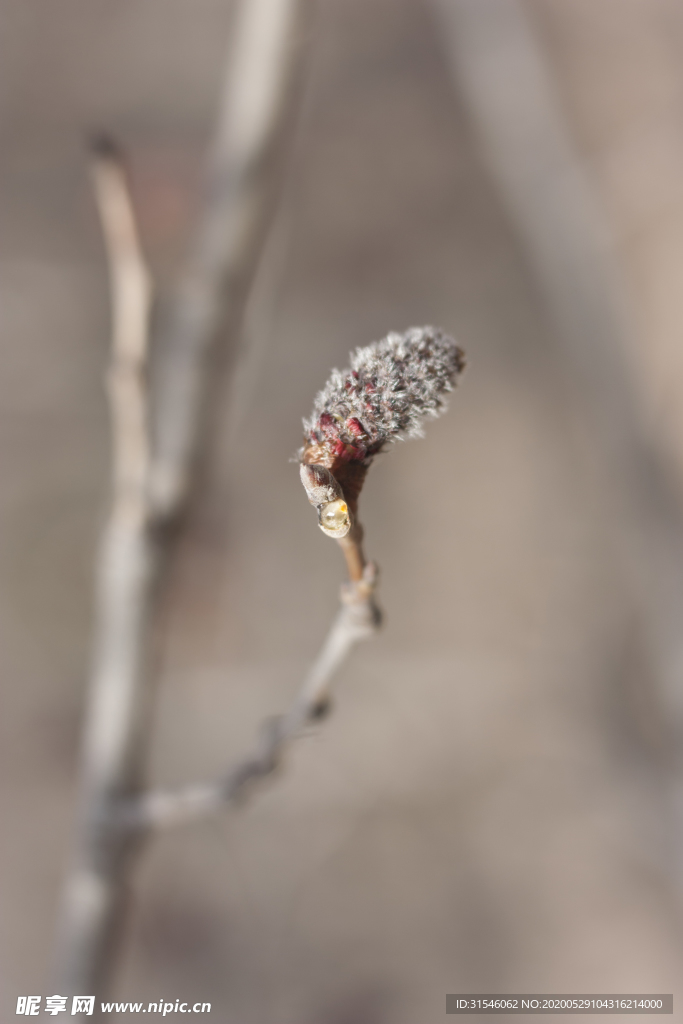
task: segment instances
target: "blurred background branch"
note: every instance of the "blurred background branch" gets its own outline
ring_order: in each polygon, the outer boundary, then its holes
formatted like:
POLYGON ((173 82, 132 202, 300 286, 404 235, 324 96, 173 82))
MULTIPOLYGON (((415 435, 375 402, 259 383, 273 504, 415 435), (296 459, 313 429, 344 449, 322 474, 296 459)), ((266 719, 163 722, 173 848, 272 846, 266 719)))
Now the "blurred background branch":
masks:
POLYGON ((630 358, 633 318, 610 244, 610 231, 589 177, 577 153, 557 100, 555 84, 525 5, 519 0, 433 0, 442 42, 458 95, 462 97, 481 147, 486 166, 495 183, 538 286, 551 324, 550 337, 557 344, 579 407, 586 416, 597 471, 607 484, 611 536, 642 623, 660 710, 661 751, 678 827, 669 865, 683 897, 683 512, 670 466, 642 413, 642 403, 630 358))
POLYGON ((59 983, 68 993, 99 991, 111 955, 122 909, 132 846, 111 817, 117 800, 140 785, 148 718, 148 693, 145 685, 148 618, 158 551, 149 530, 148 479, 148 404, 145 374, 148 347, 150 294, 149 278, 140 247, 122 159, 110 142, 98 141, 93 154, 93 179, 110 265, 113 330, 111 365, 108 376, 113 452, 111 513, 103 535, 97 567, 97 624, 84 739, 81 806, 73 865, 67 881, 59 940, 59 983))
POLYGON ((217 370, 234 361, 239 332, 254 277, 275 212, 297 108, 313 6, 312 0, 255 0, 239 3, 234 31, 235 41, 225 80, 197 229, 185 274, 167 310, 162 312, 153 408, 153 459, 151 479, 151 498, 155 516, 170 519, 181 510, 198 453, 203 449, 214 404, 212 400, 221 375, 217 370))
POLYGON ((197 236, 186 276, 157 344, 158 381, 149 404, 143 373, 147 355, 149 291, 121 160, 110 143, 99 143, 94 166, 96 192, 109 256, 114 330, 110 387, 114 444, 113 511, 104 535, 98 571, 97 633, 86 717, 81 809, 73 865, 66 885, 59 939, 59 985, 69 993, 101 993, 110 973, 126 902, 132 859, 139 846, 139 835, 124 825, 115 810, 121 801, 140 791, 148 752, 150 725, 149 623, 160 572, 167 559, 174 534, 162 528, 183 509, 203 443, 217 377, 218 352, 235 348, 246 302, 275 208, 300 85, 310 0, 250 0, 239 5, 197 236), (146 436, 151 412, 152 438, 146 436))

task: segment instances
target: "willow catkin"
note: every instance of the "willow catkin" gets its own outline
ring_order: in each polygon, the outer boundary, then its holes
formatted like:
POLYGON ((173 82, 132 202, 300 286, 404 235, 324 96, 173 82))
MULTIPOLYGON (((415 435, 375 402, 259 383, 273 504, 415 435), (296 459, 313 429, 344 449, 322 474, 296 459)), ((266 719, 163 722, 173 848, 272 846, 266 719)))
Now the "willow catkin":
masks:
MULTIPOLYGON (((324 387, 316 397, 311 417, 304 420, 304 445, 299 453, 302 469, 302 479, 310 500, 320 511, 325 502, 322 491, 323 469, 329 472, 324 478, 330 501, 346 501, 354 514, 367 469, 375 455, 391 442, 421 435, 424 419, 438 416, 445 410, 447 398, 465 364, 464 353, 448 335, 433 327, 410 328, 403 334, 391 333, 383 340, 352 352, 350 368, 341 372, 335 369, 324 387), (339 493, 332 495, 337 483, 339 493)), ((338 523, 333 536, 339 536, 343 517, 337 514, 338 523)), ((328 518, 332 521, 332 510, 328 510, 328 518)), ((325 529, 321 513, 320 525, 325 529)))

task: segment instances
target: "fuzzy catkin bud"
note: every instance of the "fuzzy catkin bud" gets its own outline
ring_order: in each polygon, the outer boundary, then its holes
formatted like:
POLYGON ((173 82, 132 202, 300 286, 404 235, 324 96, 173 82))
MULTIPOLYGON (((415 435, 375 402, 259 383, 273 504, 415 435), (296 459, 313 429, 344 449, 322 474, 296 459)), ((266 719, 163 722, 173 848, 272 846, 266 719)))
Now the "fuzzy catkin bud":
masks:
POLYGON ((440 415, 446 408, 446 395, 453 387, 465 364, 464 354, 452 339, 435 327, 410 328, 404 334, 390 333, 384 340, 357 349, 351 354, 351 368, 342 372, 334 370, 324 388, 316 397, 312 416, 304 422, 304 445, 299 454, 302 464, 324 466, 340 483, 353 512, 369 463, 386 445, 399 439, 421 436, 423 419, 440 415))
POLYGON ((342 372, 334 369, 324 389, 316 397, 312 417, 304 421, 305 441, 302 458, 308 447, 321 448, 328 457, 324 460, 302 459, 307 462, 318 461, 325 465, 329 460, 362 461, 377 454, 386 444, 401 438, 420 436, 422 420, 430 416, 435 417, 445 410, 447 392, 451 391, 457 376, 464 367, 464 354, 450 337, 433 327, 411 328, 403 334, 391 333, 383 340, 352 352, 350 369, 342 372))

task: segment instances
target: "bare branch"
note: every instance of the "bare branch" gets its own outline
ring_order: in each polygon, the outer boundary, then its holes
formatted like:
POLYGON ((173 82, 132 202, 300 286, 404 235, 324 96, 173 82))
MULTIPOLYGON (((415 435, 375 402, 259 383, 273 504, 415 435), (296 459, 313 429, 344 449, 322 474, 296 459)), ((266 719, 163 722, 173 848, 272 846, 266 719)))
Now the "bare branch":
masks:
POLYGON ((110 140, 99 138, 93 146, 92 175, 108 258, 112 304, 112 356, 108 385, 113 444, 113 516, 131 517, 141 523, 146 515, 149 453, 147 393, 145 375, 149 344, 149 318, 152 294, 151 282, 141 249, 122 158, 110 140))
POLYGON ((272 774, 280 765, 284 754, 291 741, 301 735, 307 725, 324 716, 329 708, 332 679, 356 644, 371 637, 380 627, 381 615, 373 597, 378 576, 374 565, 367 564, 361 580, 345 584, 342 588, 341 599, 342 605, 319 654, 308 674, 295 701, 287 713, 266 722, 252 752, 240 761, 221 778, 215 781, 185 786, 172 790, 152 791, 119 804, 116 817, 123 827, 134 830, 164 827, 187 822, 219 811, 228 804, 243 798, 251 784, 272 774))
POLYGON ((213 403, 206 396, 215 387, 215 361, 233 356, 248 296, 272 219, 281 183, 302 77, 312 0, 249 0, 239 6, 234 49, 228 68, 211 158, 200 222, 185 276, 163 321, 159 345, 159 365, 155 391, 153 432, 154 454, 151 482, 154 515, 164 520, 179 514, 187 497, 189 479, 204 441, 213 403))
POLYGON ((420 436, 423 419, 440 415, 446 409, 446 400, 465 364, 464 354, 452 339, 434 327, 420 327, 387 338, 352 352, 350 369, 341 373, 335 369, 323 390, 316 397, 312 419, 304 421, 304 445, 299 454, 301 480, 310 503, 317 509, 321 528, 342 547, 350 580, 341 589, 341 608, 297 698, 287 714, 268 723, 254 752, 219 780, 168 791, 152 792, 119 804, 119 819, 126 827, 136 830, 185 821, 217 810, 243 794, 247 784, 274 772, 288 743, 329 706, 331 680, 354 646, 378 630, 382 617, 374 599, 377 577, 376 565, 366 562, 362 544, 364 531, 357 518, 358 499, 370 463, 387 445, 402 435, 420 436))
POLYGON ((100 992, 111 966, 113 948, 125 902, 131 859, 139 848, 134 835, 118 820, 117 807, 140 791, 149 725, 150 688, 147 661, 154 588, 174 538, 157 526, 180 511, 203 435, 209 391, 216 386, 215 361, 221 346, 233 347, 274 210, 301 67, 304 19, 312 0, 242 0, 225 91, 222 98, 203 210, 188 272, 158 340, 158 378, 149 410, 145 376, 148 342, 150 290, 120 156, 110 142, 100 140, 95 148, 93 175, 109 260, 113 313, 112 361, 108 377, 114 454, 112 510, 104 532, 97 570, 97 622, 85 728, 81 805, 73 863, 65 889, 59 944, 59 984, 69 992, 100 992), (149 413, 154 417, 151 441, 148 435, 149 413))
POLYGON ((122 792, 131 792, 140 782, 139 738, 147 715, 143 685, 146 629, 155 556, 147 527, 149 454, 147 389, 144 376, 149 344, 150 281, 139 243, 122 157, 111 143, 100 140, 94 148, 92 166, 96 198, 103 228, 111 283, 113 334, 108 384, 113 444, 112 509, 103 534, 97 569, 97 621, 84 740, 83 787, 74 861, 66 886, 59 944, 60 979, 69 991, 79 991, 86 982, 97 988, 121 901, 119 878, 127 852, 109 821, 110 809, 122 792))

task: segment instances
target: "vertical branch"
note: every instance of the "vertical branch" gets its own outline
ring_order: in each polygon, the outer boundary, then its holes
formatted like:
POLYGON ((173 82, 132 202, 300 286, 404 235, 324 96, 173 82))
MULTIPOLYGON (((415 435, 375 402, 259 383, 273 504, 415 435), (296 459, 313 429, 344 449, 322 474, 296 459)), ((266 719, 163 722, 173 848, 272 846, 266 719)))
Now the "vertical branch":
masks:
POLYGON ((121 880, 129 851, 123 835, 110 827, 111 809, 117 800, 138 788, 140 765, 140 736, 144 732, 145 694, 143 687, 146 624, 155 555, 148 529, 148 486, 149 458, 147 393, 145 375, 148 347, 151 286, 139 243, 122 158, 110 142, 99 141, 93 152, 93 181, 108 255, 112 300, 113 330, 111 363, 108 376, 113 455, 111 512, 104 531, 97 567, 97 625, 84 742, 83 787, 74 862, 67 884, 60 940, 61 982, 69 991, 85 995, 98 990, 121 904, 121 880))
POLYGON ((148 344, 150 292, 120 158, 110 143, 97 145, 94 161, 95 187, 109 260, 113 311, 113 353, 109 381, 113 442, 113 499, 97 566, 97 623, 85 729, 81 802, 73 865, 66 883, 59 948, 59 985, 69 993, 99 994, 106 981, 125 904, 131 861, 143 833, 128 826, 118 809, 140 790, 149 730, 148 636, 155 584, 172 544, 172 535, 158 527, 180 511, 190 488, 194 464, 205 439, 206 410, 216 377, 214 364, 221 347, 233 348, 253 278, 273 215, 300 77, 304 40, 303 25, 312 0, 243 0, 240 6, 229 73, 221 103, 202 213, 188 271, 158 339, 156 387, 150 409, 144 374, 148 344))
POLYGON ((113 499, 112 518, 141 523, 146 515, 149 462, 147 391, 145 377, 149 343, 149 317, 152 291, 150 278, 142 254, 122 159, 112 142, 103 137, 95 142, 92 176, 107 251, 112 302, 112 360, 108 378, 108 388, 112 433, 113 459, 113 499))
POLYGON ((277 201, 302 79, 312 0, 246 0, 239 7, 232 58, 229 62, 197 233, 184 278, 164 317, 159 345, 153 421, 154 456, 150 489, 155 515, 166 519, 177 515, 187 498, 189 481, 208 431, 217 360, 233 358, 244 310, 277 201))

